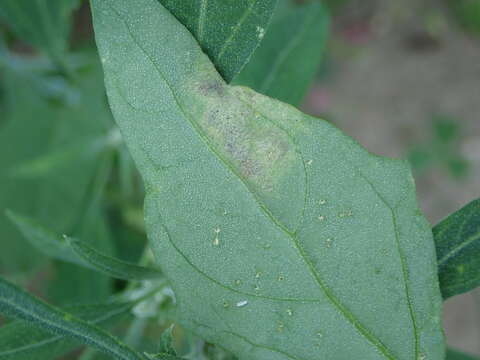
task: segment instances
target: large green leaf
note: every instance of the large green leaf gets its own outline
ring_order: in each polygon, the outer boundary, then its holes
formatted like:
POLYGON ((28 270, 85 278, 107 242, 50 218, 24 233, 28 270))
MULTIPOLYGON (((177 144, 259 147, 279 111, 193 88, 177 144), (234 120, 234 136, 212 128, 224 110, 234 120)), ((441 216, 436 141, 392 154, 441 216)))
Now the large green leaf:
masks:
POLYGON ((182 324, 208 340, 230 350, 242 359, 443 359, 444 351, 441 323, 441 300, 436 272, 435 250, 430 227, 418 208, 412 176, 406 162, 381 158, 370 154, 327 122, 303 114, 290 106, 263 96, 245 88, 227 86, 188 31, 156 0, 92 0, 97 42, 104 67, 108 94, 115 117, 146 184, 146 223, 153 250, 175 289, 182 324))
POLYGON ((262 42, 250 61, 235 80, 235 84, 247 86, 261 93, 296 106, 300 104, 318 69, 325 48, 329 27, 329 17, 324 5, 319 2, 312 2, 302 5, 297 4, 292 0, 280 0, 271 24, 262 42))
POLYGON ((25 41, 47 52, 56 62, 65 65, 64 58, 70 33, 71 19, 71 13, 79 4, 80 0, 2 0, 0 3, 0 18, 10 26, 15 33, 25 41))
POLYGON ((455 295, 469 291, 480 285, 480 198, 470 203, 458 211, 449 216, 433 228, 433 232, 437 250, 438 264, 438 269, 442 294, 445 299, 455 295))
POLYGON ((136 352, 102 329, 88 322, 78 318, 57 308, 51 306, 41 300, 34 297, 12 284, 4 280, 0 276, 0 312, 8 317, 12 317, 26 321, 32 325, 45 330, 53 334, 69 337, 91 346, 119 360, 146 360, 144 356, 136 352))
MULTIPOLYGON (((275 7, 277 0, 192 0, 188 1, 168 0, 158 0, 178 18, 195 36, 203 49, 213 62, 226 81, 230 82, 248 61, 265 34, 275 7)), ((160 32, 163 28, 158 28, 155 32, 160 32)))

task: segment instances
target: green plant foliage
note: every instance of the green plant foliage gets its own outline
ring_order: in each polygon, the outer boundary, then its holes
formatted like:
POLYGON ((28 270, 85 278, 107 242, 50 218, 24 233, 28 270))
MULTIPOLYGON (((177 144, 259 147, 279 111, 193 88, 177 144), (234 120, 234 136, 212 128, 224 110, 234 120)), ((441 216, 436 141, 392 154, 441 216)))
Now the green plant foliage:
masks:
POLYGON ((237 360, 237 358, 232 355, 228 353, 224 350, 216 346, 211 345, 207 345, 205 351, 205 353, 208 359, 213 360, 237 360))
POLYGON ((458 211, 449 216, 433 228, 433 232, 437 250, 438 264, 438 269, 442 294, 445 299, 455 295, 469 291, 480 285, 480 198, 470 203, 458 211))
MULTIPOLYGON (((54 334, 32 327, 30 323, 21 321, 14 321, 0 328, 0 358, 3 360, 38 360, 53 359, 61 355, 66 353, 79 346, 77 342, 73 340, 67 339, 63 336, 54 334)), ((66 312, 87 321, 95 325, 107 325, 127 314, 138 301, 130 302, 114 302, 106 304, 75 306, 66 308, 66 312)))
POLYGON ((313 80, 323 56, 329 31, 329 17, 324 5, 319 2, 312 2, 300 5, 292 0, 280 0, 270 26, 262 42, 250 61, 235 80, 234 84, 247 86, 261 93, 296 106, 299 106, 313 80))
POLYGON ((226 81, 230 82, 240 71, 247 62, 261 41, 267 29, 276 4, 277 0, 197 0, 189 1, 167 0, 158 0, 188 28, 195 36, 203 49, 213 62, 226 81))
MULTIPOLYGON (((103 195, 112 165, 112 152, 108 152, 98 157, 97 170, 92 179, 85 195, 85 200, 80 206, 78 210, 78 217, 75 225, 71 231, 74 235, 95 243, 95 247, 109 254, 114 252, 112 240, 103 209, 103 195)), ((49 284, 47 294, 48 298, 58 304, 66 304, 97 301, 103 301, 104 297, 108 296, 112 289, 112 281, 106 276, 99 276, 93 271, 63 262, 59 261, 54 262, 55 279, 49 284)))
POLYGON ((33 220, 8 210, 7 215, 32 245, 42 252, 51 257, 95 270, 112 277, 127 280, 145 280, 159 278, 162 274, 157 270, 148 268, 129 263, 106 255, 97 251, 86 243, 66 236, 57 236, 33 220))
POLYGON ((83 343, 93 347, 120 360, 146 360, 144 356, 136 352, 102 329, 90 323, 76 317, 57 308, 53 307, 34 297, 12 284, 0 278, 0 312, 8 317, 12 317, 26 321, 39 328, 43 329, 56 335, 61 335, 75 339, 83 343))
POLYGON ((102 251, 109 252, 111 248, 107 237, 92 236, 102 227, 102 214, 97 201, 97 209, 90 209, 98 215, 93 217, 93 221, 83 222, 84 202, 99 171, 99 161, 108 144, 108 133, 111 122, 111 116, 106 103, 102 86, 98 64, 90 62, 83 70, 81 79, 75 84, 76 102, 71 104, 59 102, 57 98, 51 98, 38 90, 36 79, 47 76, 48 68, 34 73, 6 66, 2 72, 1 82, 5 90, 5 110, 0 129, 0 161, 2 168, 0 175, 0 234, 7 244, 0 253, 0 271, 7 273, 31 271, 42 258, 38 253, 30 251, 22 237, 3 214, 6 208, 34 217, 58 233, 67 233, 84 238, 94 238, 102 251), (96 144, 87 150, 82 146, 86 144, 96 144), (60 158, 51 154, 62 154, 60 158), (18 106, 20 98, 22 105, 18 106))
POLYGON ((480 34, 480 0, 448 0, 449 4, 451 7, 455 16, 461 25, 462 25, 468 30, 480 34))
POLYGON ((21 38, 26 42, 47 52, 55 62, 65 65, 64 59, 68 44, 71 22, 71 13, 79 4, 80 0, 2 0, 0 3, 0 18, 21 38))
POLYGON ((174 339, 173 338, 173 325, 163 332, 161 337, 160 340, 159 353, 163 353, 172 355, 176 356, 177 354, 173 344, 174 339))
POLYGON ((432 123, 432 139, 415 146, 409 151, 408 158, 414 170, 420 174, 431 168, 436 166, 446 169, 451 176, 456 179, 461 179, 466 177, 469 173, 471 163, 463 156, 459 150, 459 140, 461 140, 461 129, 460 122, 453 118, 445 116, 435 116, 432 123))
POLYGON ((114 115, 145 182, 146 190, 146 223, 153 250, 175 291, 181 324, 244 359, 441 359, 445 356, 441 327, 441 298, 438 285, 434 244, 429 226, 418 208, 411 174, 406 162, 381 158, 370 154, 327 122, 302 114, 292 107, 258 94, 246 88, 227 86, 193 37, 167 10, 154 0, 93 0, 94 26, 105 73, 107 90, 114 115))
POLYGON ((446 360, 478 360, 478 357, 476 357, 462 353, 452 349, 450 349, 447 351, 447 355, 446 360))
POLYGON ((29 242, 39 251, 50 257, 58 259, 66 262, 70 262, 79 265, 84 265, 84 262, 75 255, 67 243, 61 236, 57 236, 52 232, 42 226, 37 222, 27 217, 18 214, 7 209, 6 214, 7 216, 29 242))
POLYGON ((147 354, 145 355, 151 360, 178 360, 183 359, 174 355, 168 354, 160 353, 158 354, 153 354, 155 355, 147 354))
POLYGON ((127 280, 133 280, 135 281, 153 279, 161 277, 161 273, 157 270, 129 263, 110 257, 98 252, 83 242, 73 239, 68 238, 67 241, 73 250, 77 255, 93 268, 115 278, 127 280))
POLYGON ((333 11, 337 11, 347 4, 348 4, 349 0, 323 0, 323 1, 325 4, 327 6, 333 10, 333 11))

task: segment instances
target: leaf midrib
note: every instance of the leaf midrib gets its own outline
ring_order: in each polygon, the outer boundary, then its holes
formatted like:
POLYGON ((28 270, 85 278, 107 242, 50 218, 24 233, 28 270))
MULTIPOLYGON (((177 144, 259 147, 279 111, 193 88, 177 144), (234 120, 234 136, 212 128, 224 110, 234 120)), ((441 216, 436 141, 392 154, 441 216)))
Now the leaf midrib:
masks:
POLYGON ((480 239, 480 232, 477 233, 471 236, 450 251, 438 261, 438 265, 439 267, 443 267, 448 260, 455 256, 465 248, 472 244, 474 242, 480 239))
POLYGON ((206 11, 208 3, 208 0, 200 0, 199 20, 198 21, 198 32, 197 30, 199 42, 203 41, 203 36, 206 19, 206 11))
POLYGON ((220 160, 222 164, 238 178, 248 191, 268 218, 292 240, 303 261, 306 263, 309 270, 319 286, 330 301, 340 312, 357 330, 365 339, 373 345, 388 359, 393 360, 397 360, 379 339, 370 333, 360 322, 330 291, 325 285, 313 265, 308 259, 303 248, 298 242, 298 238, 292 233, 280 222, 275 218, 271 212, 252 190, 248 186, 245 181, 229 163, 216 151, 211 143, 197 123, 191 119, 187 112, 182 107, 173 88, 160 70, 156 63, 136 38, 131 30, 129 25, 118 10, 108 2, 108 5, 117 16, 124 24, 130 36, 134 42, 152 64, 169 89, 176 103, 178 108, 189 123, 211 152, 220 160))
POLYGON ((218 54, 218 60, 220 60, 223 56, 237 34, 239 30, 245 21, 252 12, 253 8, 258 2, 258 0, 253 0, 247 9, 237 23, 234 28, 231 34, 226 40, 224 44, 222 46, 218 54))

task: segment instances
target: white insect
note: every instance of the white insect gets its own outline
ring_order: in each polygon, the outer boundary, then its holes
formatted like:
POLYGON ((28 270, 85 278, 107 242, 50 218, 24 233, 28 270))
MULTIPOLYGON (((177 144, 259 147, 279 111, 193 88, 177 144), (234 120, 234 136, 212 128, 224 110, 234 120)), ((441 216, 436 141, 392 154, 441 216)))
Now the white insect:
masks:
POLYGON ((243 307, 247 305, 248 303, 248 301, 247 300, 243 300, 238 302, 237 302, 236 306, 239 307, 243 307))

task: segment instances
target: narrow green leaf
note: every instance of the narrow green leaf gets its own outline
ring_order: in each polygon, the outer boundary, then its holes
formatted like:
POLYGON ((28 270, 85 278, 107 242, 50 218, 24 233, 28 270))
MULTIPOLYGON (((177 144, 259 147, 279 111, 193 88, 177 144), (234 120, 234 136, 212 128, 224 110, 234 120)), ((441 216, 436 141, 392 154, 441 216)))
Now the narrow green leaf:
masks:
POLYGON ((477 360, 480 358, 475 356, 474 356, 463 353, 452 349, 448 349, 447 354, 446 360, 477 360))
POLYGON ((441 326, 441 299, 438 283, 434 244, 430 226, 419 210, 411 173, 405 161, 386 159, 372 155, 327 122, 303 114, 294 108, 244 88, 227 85, 189 32, 155 0, 92 0, 97 43, 104 67, 108 96, 117 122, 146 184, 146 223, 152 248, 175 291, 181 324, 209 341, 229 350, 241 359, 356 359, 383 360, 442 359, 445 353, 441 326))
POLYGON ((0 3, 0 18, 10 26, 15 33, 25 41, 45 51, 57 62, 62 63, 65 54, 70 33, 71 19, 71 12, 77 7, 80 2, 79 0, 2 0, 0 3))
POLYGON ((480 285, 480 198, 470 203, 458 211, 452 214, 434 227, 433 232, 437 250, 438 268, 441 289, 444 299, 469 291, 480 285))
POLYGON ((0 278, 0 312, 8 317, 12 317, 26 321, 53 334, 70 337, 95 348, 102 352, 112 355, 115 359, 124 360, 145 360, 144 356, 136 352, 102 329, 48 304, 30 295, 16 286, 0 278))
POLYGON ((314 78, 316 72, 323 57, 329 30, 329 17, 324 5, 318 1, 300 5, 292 0, 280 0, 270 26, 262 42, 250 61, 235 80, 235 84, 247 86, 263 94, 291 104, 295 106, 299 106, 314 78))
POLYGON ((125 262, 112 257, 107 256, 95 250, 83 242, 71 238, 67 238, 67 242, 76 254, 94 269, 95 269, 115 278, 127 280, 145 280, 158 278, 162 276, 161 272, 157 270, 125 262))
MULTIPOLYGON (((249 60, 251 56, 261 41, 267 29, 275 8, 277 0, 193 0, 189 1, 167 0, 158 0, 187 27, 196 38, 205 52, 213 62, 226 81, 230 82, 249 60)), ((162 31, 160 27, 156 32, 162 31)))
POLYGON ((75 255, 69 245, 62 237, 47 229, 31 218, 20 215, 8 209, 6 212, 7 217, 11 220, 27 240, 39 251, 50 257, 84 266, 84 262, 75 255))
POLYGON ((23 234, 28 241, 40 251, 51 257, 95 270, 115 278, 127 280, 145 280, 157 278, 162 276, 161 272, 157 270, 140 266, 119 260, 101 253, 94 249, 86 243, 66 236, 57 236, 34 220, 17 214, 11 211, 7 211, 7 215, 23 234))
MULTIPOLYGON (((38 360, 53 359, 73 349, 78 346, 77 342, 72 340, 66 339, 61 335, 52 334, 31 326, 29 323, 17 320, 6 325, 0 328, 0 358, 3 360, 38 360)), ((136 302, 114 303, 95 305, 90 305, 78 306, 66 308, 66 312, 70 313, 95 325, 100 325, 107 324, 118 317, 127 314, 136 303, 136 302)))
POLYGON ((159 350, 158 352, 162 354, 167 354, 175 356, 177 355, 177 353, 173 345, 174 338, 173 337, 173 329, 174 325, 172 325, 162 333, 160 340, 159 350))

